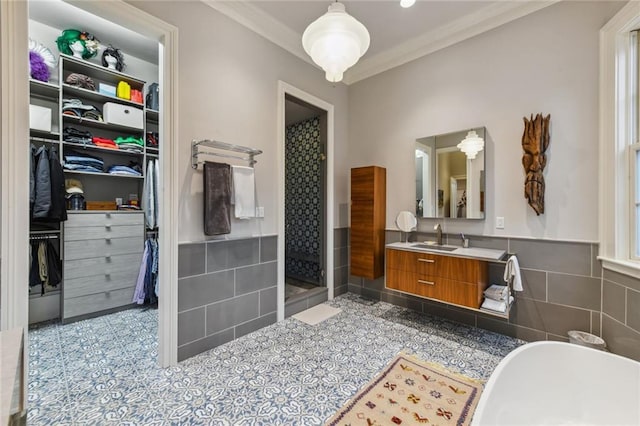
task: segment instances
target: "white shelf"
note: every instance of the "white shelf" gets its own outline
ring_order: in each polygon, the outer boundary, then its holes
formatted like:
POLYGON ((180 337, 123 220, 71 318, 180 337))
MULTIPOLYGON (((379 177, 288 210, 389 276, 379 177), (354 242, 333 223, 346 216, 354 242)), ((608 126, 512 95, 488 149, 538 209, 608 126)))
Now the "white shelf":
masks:
POLYGON ((146 82, 127 74, 115 70, 111 70, 105 67, 65 54, 60 54, 61 62, 64 71, 69 71, 72 73, 79 73, 87 75, 93 79, 97 79, 106 82, 117 83, 119 81, 124 81, 135 87, 134 88, 142 91, 145 83, 146 82))
POLYGON ((37 81, 39 80, 30 79, 30 95, 53 100, 57 102, 59 93, 59 86, 55 84, 45 82, 37 81))
POLYGON ((105 148, 89 144, 80 144, 68 142, 63 142, 63 146, 74 149, 77 151, 85 150, 99 152, 107 154, 112 154, 128 156, 143 156, 145 152, 139 152, 131 151, 116 149, 105 148))
POLYGON ((144 105, 140 103, 134 102, 129 100, 100 93, 100 92, 82 88, 73 86, 66 84, 62 84, 64 99, 75 97, 79 97, 81 98, 99 102, 101 107, 106 102, 113 102, 137 107, 143 109, 144 105), (67 94, 71 95, 73 96, 67 96, 67 94))
POLYGON ((104 172, 90 172, 73 170, 63 169, 65 173, 76 174, 90 176, 103 176, 119 178, 136 179, 144 179, 144 176, 135 176, 115 174, 112 174, 104 172))
POLYGON ((133 127, 120 125, 86 118, 63 114, 63 121, 74 122, 77 124, 83 125, 95 128, 98 128, 116 131, 134 132, 141 135, 144 131, 144 129, 133 127))

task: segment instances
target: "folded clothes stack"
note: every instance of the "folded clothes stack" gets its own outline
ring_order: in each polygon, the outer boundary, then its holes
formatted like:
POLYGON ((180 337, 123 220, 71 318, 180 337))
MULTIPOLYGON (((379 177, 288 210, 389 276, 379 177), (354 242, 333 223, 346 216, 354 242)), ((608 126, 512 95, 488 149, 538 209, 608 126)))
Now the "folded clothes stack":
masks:
POLYGON ((120 136, 115 139, 115 143, 116 143, 119 149, 124 150, 136 152, 143 152, 144 143, 142 138, 137 138, 133 136, 124 137, 120 136))
POLYGON ((110 139, 99 137, 93 137, 92 140, 93 144, 98 147, 112 149, 119 149, 118 145, 112 140, 110 139))
POLYGON ((104 162, 101 158, 88 155, 88 154, 76 152, 72 150, 66 150, 64 156, 64 169, 71 170, 89 172, 103 172, 104 166, 104 162))
POLYGON ((74 143, 86 145, 92 143, 92 133, 89 131, 85 131, 72 127, 67 126, 63 130, 63 138, 64 142, 74 143))
POLYGON ((484 291, 485 300, 480 308, 503 313, 506 312, 508 306, 512 303, 514 299, 509 293, 509 287, 500 285, 492 285, 484 291))
POLYGON ((115 175, 134 176, 142 176, 141 167, 138 163, 130 162, 128 166, 122 165, 114 165, 108 168, 108 173, 115 175))
POLYGON ((83 104, 81 100, 77 99, 63 99, 62 115, 66 115, 75 116, 75 117, 92 119, 98 121, 103 121, 102 113, 99 109, 92 105, 87 104, 83 104))

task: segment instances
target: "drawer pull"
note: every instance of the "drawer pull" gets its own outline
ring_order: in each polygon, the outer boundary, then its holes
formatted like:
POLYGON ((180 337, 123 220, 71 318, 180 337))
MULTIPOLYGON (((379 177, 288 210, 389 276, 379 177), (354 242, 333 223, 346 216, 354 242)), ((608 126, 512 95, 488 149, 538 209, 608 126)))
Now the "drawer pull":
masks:
POLYGON ((111 256, 110 254, 106 254, 105 257, 106 261, 109 262, 111 261, 111 256))
POLYGON ((435 260, 431 259, 426 259, 418 258, 419 263, 420 262, 431 263, 435 263, 435 260))
POLYGON ((111 243, 111 238, 107 237, 108 238, 105 238, 106 243, 109 243, 107 244, 111 243))
POLYGON ((429 285, 435 285, 435 282, 431 281, 422 280, 418 280, 418 283, 429 285))
POLYGON ((105 228, 109 230, 111 229, 111 224, 105 224, 105 228))

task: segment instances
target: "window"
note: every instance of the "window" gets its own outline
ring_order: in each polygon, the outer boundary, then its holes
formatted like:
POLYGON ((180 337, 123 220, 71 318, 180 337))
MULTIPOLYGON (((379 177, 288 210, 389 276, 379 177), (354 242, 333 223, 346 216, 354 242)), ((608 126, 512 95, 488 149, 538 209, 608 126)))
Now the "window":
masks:
POLYGON ((631 121, 629 131, 629 155, 631 167, 630 180, 631 199, 630 226, 630 258, 636 260, 640 260, 640 141, 639 136, 640 110, 639 106, 640 68, 639 57, 640 59, 640 45, 638 42, 639 31, 633 31, 630 37, 630 58, 629 62, 630 66, 629 91, 630 96, 629 103, 631 121))
POLYGON ((600 133, 599 170, 600 174, 599 197, 599 232, 600 238, 599 257, 604 268, 640 278, 640 143, 639 134, 640 116, 639 93, 640 81, 639 46, 640 12, 636 2, 629 2, 600 30, 600 133))

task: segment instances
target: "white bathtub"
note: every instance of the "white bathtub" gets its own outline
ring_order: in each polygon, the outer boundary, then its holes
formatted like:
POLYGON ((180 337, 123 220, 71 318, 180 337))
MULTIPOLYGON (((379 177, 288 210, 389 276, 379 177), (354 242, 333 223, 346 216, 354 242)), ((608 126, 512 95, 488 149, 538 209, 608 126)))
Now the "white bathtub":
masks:
POLYGON ((485 387, 472 420, 473 425, 640 425, 640 363, 617 355, 567 343, 544 341, 527 344, 513 351, 502 360, 492 374, 485 387))

